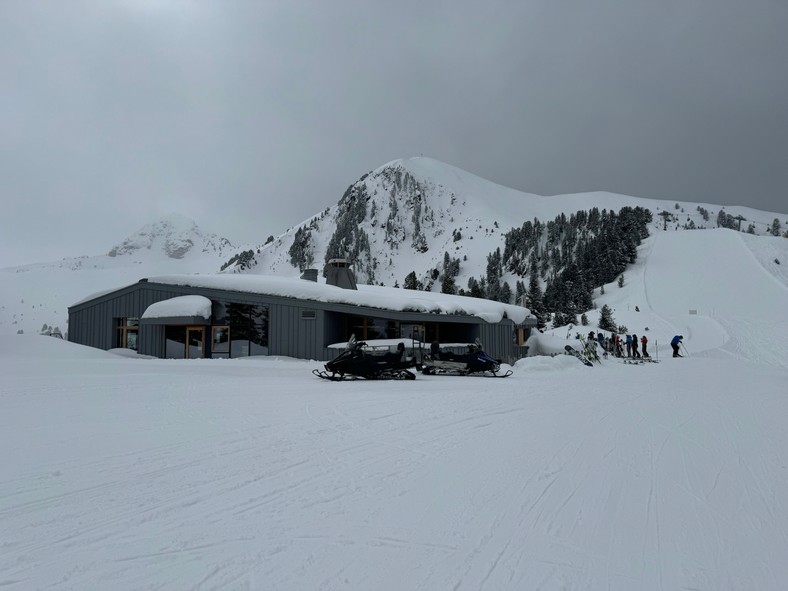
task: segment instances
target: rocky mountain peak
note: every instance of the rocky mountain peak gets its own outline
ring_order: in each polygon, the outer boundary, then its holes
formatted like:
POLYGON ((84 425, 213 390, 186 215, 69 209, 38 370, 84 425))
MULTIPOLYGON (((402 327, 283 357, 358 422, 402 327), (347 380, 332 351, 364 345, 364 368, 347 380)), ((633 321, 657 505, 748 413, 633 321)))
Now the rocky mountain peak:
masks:
POLYGON ((233 249, 232 244, 225 238, 212 234, 204 233, 192 219, 179 214, 169 214, 157 221, 145 225, 108 251, 109 257, 123 256, 138 253, 142 251, 161 252, 168 258, 181 259, 193 252, 212 252, 220 254, 226 249, 233 249))

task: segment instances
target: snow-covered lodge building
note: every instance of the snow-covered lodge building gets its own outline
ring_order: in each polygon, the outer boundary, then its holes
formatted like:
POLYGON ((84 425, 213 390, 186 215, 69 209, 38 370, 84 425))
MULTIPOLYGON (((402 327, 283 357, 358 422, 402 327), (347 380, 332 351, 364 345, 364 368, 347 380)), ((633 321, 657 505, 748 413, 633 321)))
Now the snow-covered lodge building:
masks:
POLYGON ((254 355, 279 355, 305 359, 328 360, 339 354, 330 344, 347 341, 353 335, 360 340, 412 338, 422 342, 467 343, 479 338, 489 355, 509 361, 525 356, 524 343, 536 322, 526 308, 482 299, 428 292, 356 284, 351 270, 341 261, 334 261, 327 269, 326 283, 318 282, 316 270, 308 270, 301 279, 256 275, 174 275, 147 278, 123 288, 94 295, 69 307, 69 341, 107 350, 113 348, 132 348, 143 354, 164 358, 233 358, 254 355))

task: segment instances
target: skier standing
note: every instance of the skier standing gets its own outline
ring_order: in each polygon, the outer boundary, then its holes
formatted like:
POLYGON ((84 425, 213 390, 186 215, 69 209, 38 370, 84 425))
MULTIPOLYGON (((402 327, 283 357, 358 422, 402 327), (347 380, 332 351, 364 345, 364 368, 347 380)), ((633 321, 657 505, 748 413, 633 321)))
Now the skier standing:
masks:
POLYGON ((623 357, 623 351, 622 340, 620 335, 614 335, 614 344, 615 356, 620 358, 623 357))
POLYGON ((683 340, 683 335, 675 335, 670 343, 673 350, 673 357, 683 357, 679 352, 679 346, 683 340))
POLYGON ((628 334, 627 333, 625 343, 626 347, 627 357, 630 358, 632 357, 632 335, 628 334))
POLYGON ((643 358, 648 358, 649 356, 648 352, 647 351, 647 346, 648 340, 647 338, 644 334, 641 338, 642 350, 642 354, 643 358))
POLYGON ((633 333, 632 338, 632 346, 631 344, 632 352, 632 357, 638 360, 641 356, 638 350, 638 339, 637 335, 633 333))

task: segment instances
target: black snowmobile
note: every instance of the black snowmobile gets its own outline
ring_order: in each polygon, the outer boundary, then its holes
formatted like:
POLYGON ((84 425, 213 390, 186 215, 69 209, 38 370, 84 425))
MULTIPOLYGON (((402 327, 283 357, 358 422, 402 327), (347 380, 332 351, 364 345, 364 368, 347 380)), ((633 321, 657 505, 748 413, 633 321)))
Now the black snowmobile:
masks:
POLYGON ((356 340, 354 335, 348 342, 345 350, 338 356, 325 364, 325 370, 313 370, 313 374, 320 378, 334 381, 364 379, 373 380, 378 379, 413 380, 416 376, 407 369, 416 365, 415 358, 408 358, 405 354, 405 346, 403 342, 398 343, 397 350, 393 352, 388 350, 380 352, 372 350, 365 350, 367 343, 356 340))
POLYGON ((472 344, 467 344, 468 350, 466 354, 456 354, 450 351, 441 350, 439 342, 433 342, 430 347, 430 353, 422 357, 422 372, 426 375, 452 375, 465 376, 473 374, 495 377, 507 377, 513 374, 512 370, 507 370, 504 374, 499 374, 501 361, 492 358, 485 353, 478 339, 472 344))

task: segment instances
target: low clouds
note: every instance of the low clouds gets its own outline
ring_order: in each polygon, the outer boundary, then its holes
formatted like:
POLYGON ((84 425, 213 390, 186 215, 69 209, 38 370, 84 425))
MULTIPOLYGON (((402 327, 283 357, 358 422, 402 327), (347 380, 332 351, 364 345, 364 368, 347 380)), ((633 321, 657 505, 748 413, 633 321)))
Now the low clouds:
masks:
POLYGON ((394 158, 426 154, 508 186, 543 194, 596 190, 783 210, 788 180, 788 78, 785 4, 765 1, 637 2, 586 3, 580 1, 380 3, 358 2, 128 2, 0 3, 0 190, 3 201, 1 266, 101 252, 135 229, 169 211, 177 211, 234 240, 261 240, 334 203, 358 176, 394 158))

